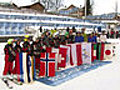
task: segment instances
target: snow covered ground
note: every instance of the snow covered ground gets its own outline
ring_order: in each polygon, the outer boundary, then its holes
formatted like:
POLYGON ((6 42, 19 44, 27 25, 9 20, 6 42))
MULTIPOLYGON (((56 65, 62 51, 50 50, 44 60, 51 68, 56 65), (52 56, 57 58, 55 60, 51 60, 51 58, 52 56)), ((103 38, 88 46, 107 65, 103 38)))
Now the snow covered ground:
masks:
MULTIPOLYGON (((64 83, 57 86, 49 86, 42 83, 36 81, 33 83, 29 84, 25 84, 21 86, 15 85, 14 83, 10 82, 13 87, 13 90, 120 90, 120 57, 119 59, 120 55, 120 44, 116 45, 116 56, 109 61, 112 61, 112 63, 105 65, 94 70, 88 72, 82 75, 75 78, 64 83)), ((4 54, 3 50, 5 43, 1 43, 3 44, 0 44, 0 60, 1 58, 0 62, 1 66, 0 64, 0 76, 2 76, 2 74, 4 66, 4 54)), ((8 90, 8 89, 2 81, 0 79, 0 90, 8 90)), ((114 42, 118 42, 118 41, 120 42, 119 40, 109 40, 107 41, 114 42)))

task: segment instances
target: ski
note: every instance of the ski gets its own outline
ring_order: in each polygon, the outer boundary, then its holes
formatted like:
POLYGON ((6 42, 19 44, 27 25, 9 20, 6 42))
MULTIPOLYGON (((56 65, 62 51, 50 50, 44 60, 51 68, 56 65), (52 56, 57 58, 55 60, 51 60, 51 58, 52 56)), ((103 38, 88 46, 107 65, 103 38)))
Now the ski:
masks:
POLYGON ((9 85, 8 80, 7 80, 3 78, 1 80, 4 82, 9 89, 13 89, 13 87, 9 85))
POLYGON ((14 83, 18 85, 23 85, 23 83, 15 79, 7 78, 9 80, 14 83))

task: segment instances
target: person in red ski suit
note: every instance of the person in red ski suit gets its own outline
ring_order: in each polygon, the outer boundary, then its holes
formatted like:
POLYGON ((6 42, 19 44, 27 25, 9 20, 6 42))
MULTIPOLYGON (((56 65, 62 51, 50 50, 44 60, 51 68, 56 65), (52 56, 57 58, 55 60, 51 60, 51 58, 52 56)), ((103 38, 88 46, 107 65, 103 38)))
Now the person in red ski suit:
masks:
POLYGON ((28 52, 26 53, 30 54, 30 40, 28 39, 24 39, 24 41, 22 49, 23 52, 28 52))
POLYGON ((13 75, 14 74, 20 75, 20 69, 19 71, 20 67, 19 59, 19 55, 22 51, 22 47, 21 49, 20 42, 21 42, 20 39, 17 39, 16 42, 15 49, 14 47, 16 55, 15 60, 15 66, 13 71, 13 75))
POLYGON ((12 74, 13 72, 13 62, 15 59, 16 54, 14 50, 13 45, 14 40, 13 39, 9 39, 8 42, 7 46, 6 44, 4 49, 5 55, 5 65, 3 73, 3 75, 12 74))
POLYGON ((31 53, 35 58, 35 67, 38 71, 40 67, 40 56, 41 48, 40 44, 39 39, 37 39, 34 41, 33 42, 31 45, 31 53))

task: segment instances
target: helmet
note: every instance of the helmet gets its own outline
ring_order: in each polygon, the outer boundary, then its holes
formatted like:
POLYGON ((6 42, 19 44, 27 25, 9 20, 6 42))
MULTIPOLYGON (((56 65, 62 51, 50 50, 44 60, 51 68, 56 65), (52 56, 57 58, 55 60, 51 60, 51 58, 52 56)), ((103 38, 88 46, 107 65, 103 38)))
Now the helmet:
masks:
POLYGON ((25 38, 24 41, 25 41, 29 40, 25 38))
POLYGON ((25 35, 25 38, 29 38, 29 35, 25 35))
POLYGON ((13 39, 8 39, 7 43, 8 41, 8 44, 10 44, 15 40, 13 39))

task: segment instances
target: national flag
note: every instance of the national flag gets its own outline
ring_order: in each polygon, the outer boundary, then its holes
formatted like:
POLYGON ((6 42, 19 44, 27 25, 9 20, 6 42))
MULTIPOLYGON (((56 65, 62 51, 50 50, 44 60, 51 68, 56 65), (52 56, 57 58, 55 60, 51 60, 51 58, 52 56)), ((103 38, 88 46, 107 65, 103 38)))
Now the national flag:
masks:
POLYGON ((99 48, 100 44, 99 46, 100 43, 97 43, 96 50, 96 59, 99 60, 99 48))
POLYGON ((91 64, 91 43, 82 43, 82 64, 91 64))
POLYGON ((92 44, 92 48, 91 52, 92 56, 92 62, 95 62, 93 61, 97 59, 97 58, 96 54, 97 56, 97 44, 92 44))
POLYGON ((70 46, 64 45, 60 45, 60 47, 65 48, 67 49, 66 62, 66 66, 69 66, 70 64, 70 46))
POLYGON ((33 62, 35 62, 34 58, 30 56, 26 53, 21 53, 19 54, 20 60, 19 58, 20 68, 20 81, 24 82, 25 83, 29 83, 33 81, 35 77, 35 71, 33 70, 35 70, 34 66, 35 68, 35 63, 33 62))
POLYGON ((29 61, 28 59, 28 64, 29 68, 28 66, 29 70, 29 74, 30 82, 33 82, 35 78, 35 60, 34 56, 28 56, 29 61))
POLYGON ((73 65, 75 66, 79 65, 78 66, 82 64, 82 51, 81 44, 70 44, 67 46, 70 46, 70 63, 73 67, 73 65))
POLYGON ((70 46, 70 64, 71 66, 76 65, 77 65, 77 58, 76 54, 77 56, 76 51, 76 44, 70 44, 67 46, 70 46))
POLYGON ((28 77, 27 64, 27 53, 21 53, 20 56, 20 72, 21 76, 20 80, 24 82, 24 83, 28 83, 29 81, 28 82, 28 77))
POLYGON ((111 59, 113 56, 113 51, 112 44, 105 44, 104 55, 104 60, 111 59))
POLYGON ((100 60, 104 60, 104 54, 105 44, 104 43, 101 43, 97 44, 97 59, 100 60))
POLYGON ((40 71, 39 76, 44 76, 45 77, 46 76, 51 77, 55 76, 55 53, 41 53, 40 64, 40 71))
POLYGON ((59 67, 65 68, 66 67, 66 63, 67 53, 67 48, 61 47, 59 47, 59 54, 58 67, 59 70, 59 67))

